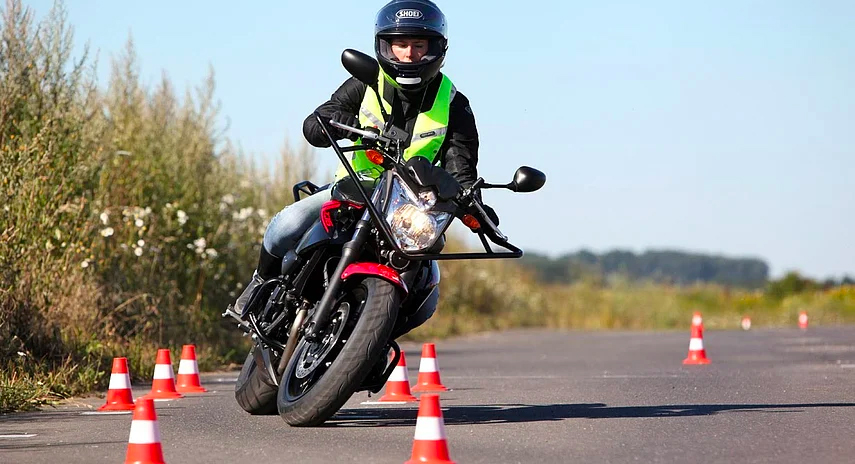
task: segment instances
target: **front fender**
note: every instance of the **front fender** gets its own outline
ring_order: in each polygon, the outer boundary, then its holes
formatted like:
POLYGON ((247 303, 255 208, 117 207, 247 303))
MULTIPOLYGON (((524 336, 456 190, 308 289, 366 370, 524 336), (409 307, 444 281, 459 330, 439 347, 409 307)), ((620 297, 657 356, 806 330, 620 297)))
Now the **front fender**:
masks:
POLYGON ((390 267, 377 263, 365 262, 363 263, 353 263, 348 266, 341 275, 341 279, 345 281, 349 278, 355 275, 370 275, 379 277, 394 284, 403 291, 403 295, 405 298, 409 291, 406 284, 396 270, 390 267))

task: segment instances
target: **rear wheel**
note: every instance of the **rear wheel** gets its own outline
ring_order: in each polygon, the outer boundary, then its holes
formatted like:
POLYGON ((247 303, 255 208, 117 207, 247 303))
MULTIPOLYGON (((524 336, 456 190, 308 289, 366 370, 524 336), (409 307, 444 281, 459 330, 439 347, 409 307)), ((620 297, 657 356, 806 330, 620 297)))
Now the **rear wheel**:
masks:
POLYGON ((266 372, 258 367, 254 355, 258 347, 254 346, 250 351, 245 361, 235 386, 235 397, 239 405, 246 411, 254 415, 271 415, 277 412, 276 396, 277 392, 277 387, 266 372))
POLYGON ((338 302, 324 337, 318 342, 300 341, 282 377, 277 396, 277 403, 280 416, 292 426, 318 426, 335 414, 358 388, 384 350, 395 322, 401 301, 399 291, 393 284, 375 277, 367 277, 349 288, 347 293, 338 302))

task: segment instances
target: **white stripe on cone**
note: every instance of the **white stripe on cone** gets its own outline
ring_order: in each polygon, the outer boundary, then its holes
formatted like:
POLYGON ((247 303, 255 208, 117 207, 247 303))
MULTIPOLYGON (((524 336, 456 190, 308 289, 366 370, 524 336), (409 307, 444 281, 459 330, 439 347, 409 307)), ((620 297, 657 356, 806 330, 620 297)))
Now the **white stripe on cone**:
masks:
POLYGON ((167 364, 157 364, 155 367, 153 379, 174 379, 173 371, 171 365, 167 364))
POLYGON ((129 439, 129 443, 136 444, 148 444, 161 443, 161 440, 158 427, 156 421, 140 420, 133 420, 131 426, 129 439))
POLYGON ((435 358, 421 358, 419 371, 423 373, 427 373, 438 372, 438 366, 435 358))
POLYGON ((418 417, 417 420, 414 438, 416 440, 429 440, 433 441, 446 439, 444 424, 442 418, 436 417, 418 417))
POLYGON ((108 388, 112 390, 125 389, 130 389, 131 385, 130 381, 129 374, 111 374, 110 380, 108 388))
POLYGON ((703 340, 700 338, 692 338, 690 339, 689 350, 692 351, 699 351, 704 349, 703 344, 703 340))
POLYGON ((181 360, 179 365, 179 369, 178 374, 181 375, 190 375, 199 373, 197 364, 197 360, 181 360))
POLYGON ((394 369, 388 380, 394 382, 408 382, 407 370, 402 366, 398 366, 394 368, 394 369))
POLYGON ((692 320, 692 324, 696 326, 698 326, 702 324, 702 317, 700 316, 694 316, 692 320))

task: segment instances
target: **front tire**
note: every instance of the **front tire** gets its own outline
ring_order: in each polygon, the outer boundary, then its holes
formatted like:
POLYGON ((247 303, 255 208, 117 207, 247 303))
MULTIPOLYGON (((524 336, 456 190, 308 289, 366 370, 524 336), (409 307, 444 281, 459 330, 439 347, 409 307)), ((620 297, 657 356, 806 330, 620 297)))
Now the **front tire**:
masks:
MULTIPOLYGON (((320 425, 336 413, 359 387, 377 360, 383 353, 395 323, 401 300, 399 289, 389 282, 375 277, 366 277, 350 289, 339 305, 348 304, 352 309, 348 311, 347 324, 335 342, 337 346, 325 355, 324 362, 332 362, 325 370, 312 374, 320 377, 302 381, 296 374, 307 350, 313 349, 305 339, 300 341, 281 379, 277 397, 279 415, 291 426, 313 426, 320 425)), ((326 366, 319 366, 314 369, 321 369, 326 366)))
POLYGON ((258 347, 254 346, 250 351, 245 361, 235 386, 235 397, 239 405, 247 412, 253 415, 271 415, 277 413, 276 395, 278 389, 266 372, 257 365, 254 354, 258 347))

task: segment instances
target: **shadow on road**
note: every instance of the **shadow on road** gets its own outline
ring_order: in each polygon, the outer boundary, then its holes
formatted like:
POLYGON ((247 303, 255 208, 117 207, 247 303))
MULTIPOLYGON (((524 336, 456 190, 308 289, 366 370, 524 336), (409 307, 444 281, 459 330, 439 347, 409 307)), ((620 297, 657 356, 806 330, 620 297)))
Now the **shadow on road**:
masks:
MULTIPOLYGON (((773 413, 798 413, 811 408, 842 408, 855 407, 855 403, 743 404, 714 404, 610 407, 602 403, 566 404, 532 405, 516 404, 473 406, 453 406, 443 411, 445 425, 460 425, 554 421, 579 418, 588 419, 682 417, 693 416, 706 416, 730 412, 773 413)), ((329 427, 352 426, 414 426, 417 414, 417 409, 381 409, 361 409, 341 411, 323 426, 329 427)))

